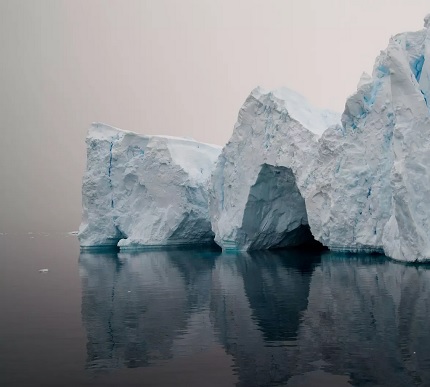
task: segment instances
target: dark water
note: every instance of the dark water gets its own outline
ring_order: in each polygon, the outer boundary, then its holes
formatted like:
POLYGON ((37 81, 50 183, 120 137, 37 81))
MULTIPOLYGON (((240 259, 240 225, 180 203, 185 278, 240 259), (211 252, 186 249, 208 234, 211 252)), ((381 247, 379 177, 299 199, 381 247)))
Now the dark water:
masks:
POLYGON ((76 236, 35 234, 31 235, 0 235, 1 260, 0 285, 0 386, 270 386, 430 386, 430 271, 428 266, 408 266, 387 260, 380 256, 350 256, 325 252, 260 252, 234 255, 211 251, 160 251, 135 254, 110 252, 80 254, 76 236), (50 271, 44 275, 37 271, 47 267, 50 271))

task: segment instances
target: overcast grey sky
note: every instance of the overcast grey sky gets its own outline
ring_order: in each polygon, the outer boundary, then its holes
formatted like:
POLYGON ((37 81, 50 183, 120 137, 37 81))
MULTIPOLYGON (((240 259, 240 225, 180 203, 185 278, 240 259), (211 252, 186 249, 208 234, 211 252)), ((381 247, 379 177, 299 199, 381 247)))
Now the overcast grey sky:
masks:
POLYGON ((0 0, 0 232, 75 230, 80 222, 81 177, 85 166, 85 135, 90 122, 101 121, 125 129, 148 134, 166 134, 192 137, 198 140, 223 145, 230 136, 240 107, 251 90, 258 85, 268 88, 284 86, 297 90, 318 106, 342 111, 346 97, 354 92, 362 71, 371 71, 375 56, 386 47, 390 36, 401 31, 422 29, 424 16, 430 12, 429 0, 146 0, 26 0, 0 0))

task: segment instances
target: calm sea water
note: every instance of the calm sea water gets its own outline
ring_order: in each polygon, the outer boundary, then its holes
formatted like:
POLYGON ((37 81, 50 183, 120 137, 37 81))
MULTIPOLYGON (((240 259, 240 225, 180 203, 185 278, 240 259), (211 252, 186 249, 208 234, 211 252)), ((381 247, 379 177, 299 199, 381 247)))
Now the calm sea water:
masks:
POLYGON ((381 256, 358 256, 319 252, 287 251, 228 254, 207 250, 178 250, 145 252, 136 254, 111 252, 80 253, 76 236, 65 234, 35 234, 25 235, 0 235, 1 262, 0 285, 0 386, 272 386, 430 386, 430 271, 428 266, 409 266, 393 262, 381 256), (38 273, 43 268, 50 269, 47 274, 38 273))

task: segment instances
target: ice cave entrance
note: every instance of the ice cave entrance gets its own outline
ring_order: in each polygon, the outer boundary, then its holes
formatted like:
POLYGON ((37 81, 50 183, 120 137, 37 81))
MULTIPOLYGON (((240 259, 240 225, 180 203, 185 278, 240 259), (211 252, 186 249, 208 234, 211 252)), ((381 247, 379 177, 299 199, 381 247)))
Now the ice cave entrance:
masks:
POLYGON ((295 175, 291 169, 286 167, 263 164, 255 183, 250 190, 248 199, 243 218, 242 229, 247 237, 246 250, 256 250, 293 247, 322 248, 321 244, 315 240, 309 228, 305 202, 297 186, 295 175))

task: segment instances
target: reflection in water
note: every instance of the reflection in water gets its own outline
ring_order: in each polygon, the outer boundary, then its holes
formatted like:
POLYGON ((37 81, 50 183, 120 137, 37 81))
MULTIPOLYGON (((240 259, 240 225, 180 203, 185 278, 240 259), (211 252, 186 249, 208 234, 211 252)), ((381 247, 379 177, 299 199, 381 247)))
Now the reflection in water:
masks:
POLYGON ((308 263, 303 263, 303 253, 292 252, 274 252, 262 251, 250 254, 242 253, 235 256, 227 256, 219 260, 214 278, 216 282, 211 305, 214 315, 214 323, 220 340, 228 353, 234 357, 241 385, 248 386, 262 386, 288 380, 292 371, 291 364, 294 360, 294 352, 288 348, 294 348, 301 315, 306 309, 313 266, 318 262, 318 257, 310 256, 308 263))
POLYGON ((306 371, 310 360, 324 360, 327 364, 325 370, 350 375, 353 385, 368 386, 386 385, 397 386, 430 385, 430 338, 428 330, 428 322, 430 318, 430 272, 426 266, 408 266, 390 261, 361 258, 339 254, 330 254, 315 271, 313 275, 308 308, 304 316, 299 335, 300 349, 299 372, 306 371))
POLYGON ((430 316, 430 272, 426 267, 407 266, 389 261, 379 256, 350 256, 325 252, 282 251, 229 254, 207 251, 168 250, 137 253, 81 253, 79 265, 82 283, 82 319, 87 332, 87 368, 149 367, 157 362, 204 351, 219 343, 233 358, 240 386, 283 385, 294 386, 312 378, 328 378, 330 385, 391 386, 430 385, 430 335, 427 326, 430 316))
POLYGON ((105 253, 95 254, 81 253, 79 264, 82 281, 82 315, 88 338, 87 351, 89 368, 138 367, 148 365, 151 361, 172 358, 175 338, 187 331, 187 323, 192 311, 197 311, 204 307, 204 296, 208 297, 210 285, 210 268, 213 263, 213 256, 195 266, 188 267, 187 261, 193 262, 188 253, 177 251, 167 252, 155 251, 141 254, 105 253), (188 276, 183 275, 184 270, 188 276))
POLYGON ((281 342, 296 339, 301 315, 307 306, 311 276, 315 265, 320 261, 320 253, 308 253, 304 261, 302 252, 291 251, 287 253, 278 251, 271 252, 270 251, 251 252, 251 265, 242 265, 247 260, 242 258, 237 260, 239 270, 244 282, 245 291, 254 315, 263 333, 265 342, 281 342))

